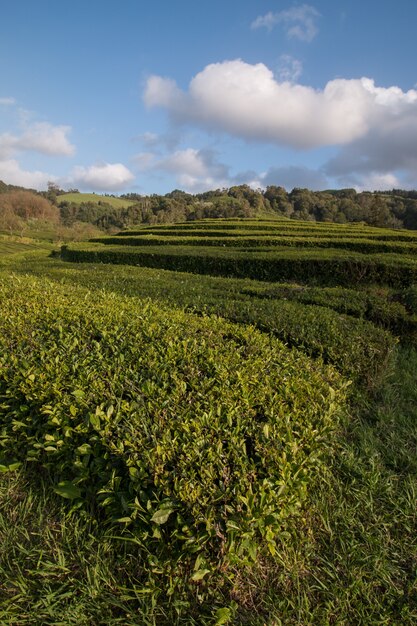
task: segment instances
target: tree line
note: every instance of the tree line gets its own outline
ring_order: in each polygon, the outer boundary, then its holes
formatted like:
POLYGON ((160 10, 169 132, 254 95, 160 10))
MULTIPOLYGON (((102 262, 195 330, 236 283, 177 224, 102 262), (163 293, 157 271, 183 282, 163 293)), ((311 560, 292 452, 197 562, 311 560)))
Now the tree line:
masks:
POLYGON ((88 224, 107 232, 143 224, 156 224, 189 221, 205 218, 243 218, 272 215, 300 220, 337 223, 360 222, 380 227, 417 229, 417 191, 394 189, 390 191, 357 192, 353 189, 314 191, 302 188, 295 188, 288 193, 282 186, 269 186, 264 190, 254 190, 246 184, 194 194, 178 190, 163 195, 153 194, 148 196, 132 193, 118 196, 132 203, 127 208, 116 208, 106 201, 106 196, 97 196, 97 202, 85 201, 71 202, 61 197, 66 192, 51 182, 44 193, 8 185, 0 181, 0 230, 16 229, 27 219, 41 219, 79 230, 81 224, 88 224))

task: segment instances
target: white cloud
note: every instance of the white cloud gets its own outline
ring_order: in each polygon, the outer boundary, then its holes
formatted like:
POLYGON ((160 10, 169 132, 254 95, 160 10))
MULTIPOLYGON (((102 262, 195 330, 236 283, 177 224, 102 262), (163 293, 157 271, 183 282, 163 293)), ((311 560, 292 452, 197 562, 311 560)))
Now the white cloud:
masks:
POLYGON ((417 187, 417 90, 404 91, 397 86, 379 87, 369 78, 331 80, 321 90, 291 82, 301 69, 290 56, 283 56, 280 81, 263 63, 253 65, 237 60, 208 65, 190 81, 188 89, 183 91, 171 80, 156 76, 149 78, 144 95, 147 106, 161 106, 167 110, 174 123, 196 125, 210 131, 227 133, 243 140, 275 144, 303 150, 333 146, 339 148, 334 156, 315 171, 307 168, 271 168, 265 176, 281 176, 283 185, 319 188, 330 186, 353 186, 364 188, 375 185, 382 189, 391 186, 417 187))
POLYGON ((299 149, 307 149, 339 145, 339 151, 309 180, 309 170, 297 171, 288 167, 286 171, 271 171, 287 177, 287 187, 299 186, 304 179, 309 187, 322 187, 327 177, 345 186, 347 180, 353 180, 355 185, 363 187, 379 183, 381 188, 403 181, 408 186, 417 186, 417 90, 402 91, 399 87, 377 87, 372 79, 338 79, 328 82, 322 90, 291 83, 291 70, 298 71, 296 64, 291 68, 292 57, 282 59, 287 66, 282 77, 286 82, 279 82, 264 64, 251 65, 239 60, 209 65, 193 78, 186 92, 180 90, 174 82, 157 76, 150 78, 145 93, 145 101, 148 105, 165 107, 175 122, 196 124, 210 130, 225 132, 243 139, 288 146, 299 149))
POLYGON ((378 191, 390 190, 394 188, 398 189, 401 185, 398 177, 390 173, 384 174, 375 173, 365 177, 360 181, 358 190, 380 190, 378 191))
POLYGON ((15 98, 11 97, 0 97, 0 105, 7 106, 14 105, 16 102, 15 98))
POLYGON ((379 189, 396 186, 401 186, 401 180, 407 181, 407 186, 417 186, 417 91, 411 91, 405 94, 397 88, 382 90, 374 88, 377 104, 374 109, 374 118, 368 133, 345 146, 332 158, 328 160, 324 167, 325 172, 340 182, 349 178, 358 181, 355 185, 364 188, 381 180, 379 189))
POLYGON ((278 24, 283 25, 288 38, 295 38, 306 42, 310 42, 314 39, 318 32, 316 21, 320 16, 319 12, 312 6, 307 4, 299 6, 295 6, 285 10, 276 13, 270 12, 264 15, 257 17, 251 24, 251 29, 266 28, 270 31, 278 24))
POLYGON ((285 145, 301 149, 332 145, 347 144, 367 135, 372 129, 384 123, 387 117, 394 116, 398 119, 411 116, 417 120, 417 90, 404 92, 397 87, 378 88, 370 78, 352 79, 336 79, 328 82, 321 91, 307 86, 276 81, 271 70, 261 63, 254 65, 238 60, 208 65, 192 79, 187 92, 181 91, 174 81, 157 76, 149 77, 144 95, 145 103, 150 107, 160 106, 166 108, 175 121, 182 123, 193 123, 212 130, 221 131, 246 139, 285 145))
POLYGON ((188 148, 186 149, 177 151, 171 155, 160 160, 158 164, 159 169, 181 174, 186 173, 191 176, 198 177, 207 176, 207 175, 224 178, 228 175, 228 167, 220 163, 216 160, 216 156, 214 152, 210 150, 188 148))
POLYGON ((101 191, 116 191, 124 188, 136 178, 129 169, 124 165, 120 163, 102 163, 104 164, 93 165, 88 167, 78 166, 72 170, 71 179, 75 185, 83 189, 89 189, 101 191))
POLYGON ((72 127, 63 125, 55 126, 45 122, 39 122, 28 126, 26 128, 20 136, 7 133, 0 135, 0 158, 4 158, 16 152, 23 151, 33 151, 48 155, 65 156, 70 156, 74 154, 75 148, 69 141, 67 136, 72 127))
POLYGON ((45 122, 38 122, 27 128, 17 142, 17 147, 21 150, 31 150, 50 155, 72 156, 75 152, 75 147, 69 141, 67 135, 71 130, 71 127, 63 125, 55 126, 45 122))
POLYGON ((0 161, 0 179, 9 184, 21 186, 36 189, 38 190, 47 188, 48 181, 54 181, 58 179, 51 174, 40 171, 30 171, 22 169, 17 161, 13 159, 0 161))
POLYGON ((302 62, 288 54, 280 55, 278 71, 278 77, 280 82, 286 82, 295 83, 301 75, 303 70, 302 62))

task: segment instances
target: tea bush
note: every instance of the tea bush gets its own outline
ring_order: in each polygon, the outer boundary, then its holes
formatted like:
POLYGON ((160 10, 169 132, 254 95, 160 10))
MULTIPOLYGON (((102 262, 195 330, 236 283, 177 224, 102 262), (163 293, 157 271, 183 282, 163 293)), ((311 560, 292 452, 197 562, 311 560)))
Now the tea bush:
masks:
POLYGON ((91 243, 89 244, 74 244, 62 248, 61 255, 64 260, 79 262, 129 264, 186 272, 246 278, 269 281, 296 281, 313 284, 347 286, 362 284, 382 284, 394 286, 407 286, 417 281, 417 260, 406 255, 384 254, 367 255, 340 250, 312 249, 272 249, 268 252, 253 250, 249 255, 247 250, 221 248, 182 246, 149 246, 145 252, 134 246, 106 246, 91 243))
POLYGON ((337 423, 337 414, 345 399, 345 384, 336 372, 252 328, 230 324, 221 319, 198 317, 145 300, 141 301, 26 276, 10 276, 0 286, 0 412, 2 467, 24 460, 46 469, 54 479, 56 492, 76 503, 99 507, 141 549, 144 586, 153 578, 163 576, 170 594, 179 586, 200 585, 230 577, 237 567, 250 564, 264 551, 275 554, 276 541, 300 507, 310 484, 318 478, 323 456, 332 444, 331 434, 337 423))

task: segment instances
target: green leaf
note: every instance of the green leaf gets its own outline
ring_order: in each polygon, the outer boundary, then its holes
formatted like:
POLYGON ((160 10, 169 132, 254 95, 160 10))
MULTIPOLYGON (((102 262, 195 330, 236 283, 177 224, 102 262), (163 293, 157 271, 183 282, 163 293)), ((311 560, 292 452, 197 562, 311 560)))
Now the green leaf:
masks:
POLYGON ((201 570, 197 570, 191 577, 191 580, 195 581, 199 581, 203 579, 210 571, 209 569, 199 569, 201 570))
POLYGON ((215 615, 216 619, 215 626, 221 626, 221 625, 229 623, 232 617, 230 608, 225 607, 217 610, 215 615))
POLYGON ((166 523, 169 517, 174 510, 175 509, 169 508, 162 508, 157 511, 154 514, 151 519, 151 521, 155 522, 156 524, 161 525, 166 523))
POLYGON ((56 493, 62 497, 72 500, 81 497, 81 490, 75 485, 70 481, 61 481, 54 489, 55 493, 56 493))
POLYGON ((83 444, 77 448, 77 452, 81 455, 83 455, 90 454, 92 449, 90 445, 86 443, 83 444))
POLYGON ((16 462, 8 465, 6 465, 0 464, 0 473, 5 473, 19 469, 19 468, 22 464, 20 462, 16 462))
POLYGON ((90 414, 89 419, 91 425, 96 431, 100 430, 100 426, 101 424, 99 416, 95 414, 90 414))

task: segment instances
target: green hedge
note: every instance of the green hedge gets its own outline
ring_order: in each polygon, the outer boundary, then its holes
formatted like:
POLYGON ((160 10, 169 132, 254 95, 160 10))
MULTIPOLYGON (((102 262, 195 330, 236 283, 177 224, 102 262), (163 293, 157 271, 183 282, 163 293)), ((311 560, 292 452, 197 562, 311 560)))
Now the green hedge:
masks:
POLYGON ((341 314, 324 307, 313 305, 304 305, 297 302, 247 300, 243 301, 228 298, 213 304, 209 303, 206 310, 219 314, 233 321, 254 325, 260 329, 276 335, 288 345, 300 348, 309 355, 316 358, 320 357, 336 366, 340 372, 360 386, 370 389, 377 387, 386 375, 397 340, 386 330, 376 327, 373 323, 341 314))
MULTIPOLYGON (((137 267, 126 271, 119 267, 112 269, 105 266, 97 268, 89 265, 87 271, 72 269, 56 273, 57 280, 66 280, 68 273, 72 274, 71 280, 99 289, 118 291, 124 294, 146 296, 194 311, 218 315, 237 322, 255 325, 313 356, 319 356, 336 366, 345 376, 367 387, 377 386, 385 372, 396 341, 390 333, 366 320, 344 315, 330 308, 339 306, 342 313, 355 313, 356 317, 364 317, 370 308, 368 301, 373 303, 375 321, 399 334, 405 332, 405 325, 410 322, 406 309, 399 303, 386 303, 383 299, 359 294, 355 301, 347 295, 352 290, 326 289, 327 294, 320 298, 321 289, 292 288, 279 285, 275 287, 250 282, 204 276, 198 277, 181 273, 169 272, 163 273, 137 267), (351 310, 342 309, 340 304, 352 302, 351 310), (299 293, 306 293, 306 300, 295 301, 299 293)), ((410 338, 411 331, 405 337, 410 338)))
POLYGON ((150 247, 145 253, 136 247, 120 246, 100 246, 99 244, 79 245, 74 244, 70 247, 63 246, 61 255, 64 260, 80 262, 128 264, 186 272, 246 278, 268 281, 296 281, 314 284, 348 286, 360 284, 384 284, 396 287, 405 287, 417 282, 417 264, 415 260, 404 255, 384 254, 365 255, 358 253, 349 253, 343 250, 272 250, 267 253, 254 251, 249 255, 242 250, 199 248, 174 246, 163 249, 150 247))
POLYGON ((417 235, 412 232, 408 233, 400 232, 381 234, 381 229, 360 230, 356 228, 348 227, 344 229, 332 230, 318 224, 314 227, 289 229, 285 227, 272 230, 258 230, 250 228, 231 230, 225 225, 223 230, 202 229, 178 228, 144 228, 140 230, 122 231, 113 237, 118 240, 131 237, 180 238, 192 238, 196 237, 221 239, 225 238, 254 237, 263 239, 281 237, 289 238, 296 237, 321 238, 330 237, 339 239, 343 237, 360 240, 367 239, 374 241, 385 241, 417 243, 417 235))
POLYGON ((336 287, 308 287, 289 284, 263 287, 261 283, 242 289, 243 294, 257 298, 294 301, 306 304, 313 304, 332 309, 338 312, 359 318, 363 318, 392 331, 396 334, 408 339, 416 336, 417 326, 417 318, 409 312, 409 308, 406 303, 398 300, 406 299, 410 290, 404 290, 400 295, 388 293, 377 294, 373 291, 358 290, 336 287))
POLYGON ((324 453, 330 446, 338 408, 345 402, 344 384, 334 370, 310 359, 253 329, 231 324, 219 319, 200 318, 144 301, 64 285, 23 276, 9 277, 0 287, 0 417, 3 464, 22 459, 48 469, 56 481, 56 492, 77 502, 100 506, 115 523, 129 530, 131 539, 142 549, 141 576, 165 576, 168 586, 203 583, 228 573, 230 568, 250 563, 265 549, 274 555, 276 538, 299 508, 311 481, 318 478, 324 453))
POLYGON ((355 239, 344 237, 339 238, 319 237, 271 237, 266 238, 260 237, 223 237, 219 238, 209 237, 186 237, 126 236, 124 237, 106 237, 90 239, 91 243, 100 243, 108 245, 149 246, 155 245, 160 246, 172 245, 185 246, 214 246, 262 248, 277 247, 299 247, 344 249, 364 253, 393 253, 413 255, 417 254, 417 243, 402 242, 378 241, 370 239, 355 239))

